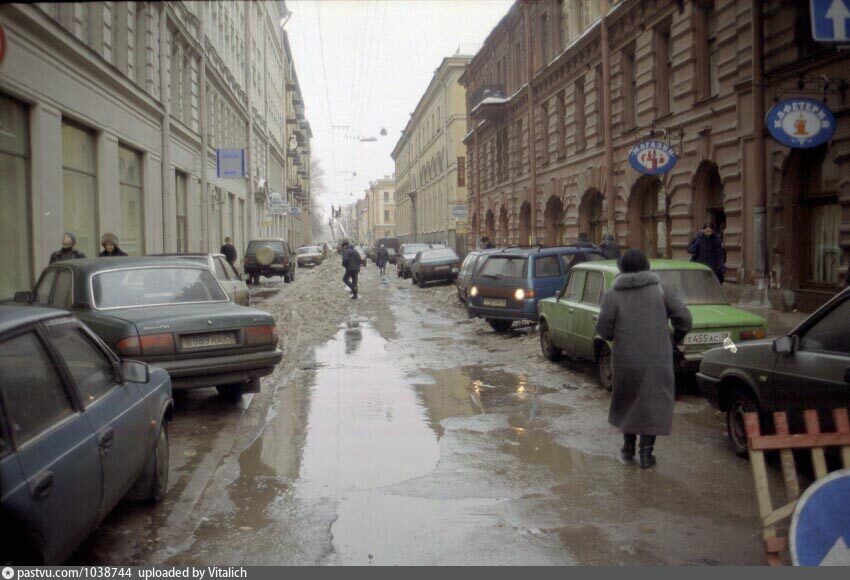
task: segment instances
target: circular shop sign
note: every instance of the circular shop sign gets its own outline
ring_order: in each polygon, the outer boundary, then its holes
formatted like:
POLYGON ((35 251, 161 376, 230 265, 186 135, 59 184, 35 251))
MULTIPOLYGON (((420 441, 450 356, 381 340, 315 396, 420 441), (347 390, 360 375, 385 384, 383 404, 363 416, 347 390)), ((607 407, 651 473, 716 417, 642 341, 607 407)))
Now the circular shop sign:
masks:
POLYGON ((765 123, 772 137, 778 142, 791 148, 813 148, 825 143, 834 135, 836 122, 834 115, 824 103, 808 98, 794 98, 781 101, 771 108, 766 116, 765 123))
POLYGON ((665 142, 651 140, 642 142, 636 145, 630 150, 629 157, 629 163, 636 171, 648 175, 657 175, 666 173, 674 167, 677 161, 677 156, 674 150, 665 142))
POLYGON ((791 527, 789 533, 789 546, 793 564, 803 566, 850 565, 850 469, 843 469, 834 472, 814 482, 799 499, 792 517, 791 527))

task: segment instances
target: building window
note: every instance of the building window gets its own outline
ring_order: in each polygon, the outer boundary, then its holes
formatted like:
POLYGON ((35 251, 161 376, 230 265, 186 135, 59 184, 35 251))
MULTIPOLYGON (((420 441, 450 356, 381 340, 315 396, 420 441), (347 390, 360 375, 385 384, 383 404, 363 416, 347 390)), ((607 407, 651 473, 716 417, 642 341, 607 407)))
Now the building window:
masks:
POLYGON ((390 221, 390 214, 389 210, 384 210, 384 223, 389 223, 390 221))
POLYGON ((566 122, 565 99, 564 91, 561 91, 557 97, 557 105, 556 109, 557 115, 557 137, 558 157, 560 158, 566 156, 566 122))
POLYGON ((541 104, 540 112, 541 142, 541 162, 545 164, 549 162, 549 149, 550 145, 549 132, 549 105, 547 101, 541 104))
POLYGON ((591 201, 588 218, 588 232, 589 240, 596 245, 601 243, 603 234, 606 228, 606 217, 603 210, 604 196, 600 193, 596 193, 591 201))
POLYGON ((516 132, 515 139, 516 143, 515 150, 516 167, 515 170, 517 175, 522 174, 523 168, 523 125, 521 117, 516 123, 516 132))
POLYGON ((523 81, 523 69, 522 46, 521 41, 518 40, 515 45, 514 50, 514 83, 515 89, 519 88, 523 81))
POLYGON ((384 203, 389 203, 389 192, 385 191, 386 192, 383 192, 384 203))
POLYGON ((0 244, 4 249, 0 256, 0 299, 12 297, 16 291, 31 287, 30 222, 28 207, 28 120, 26 106, 6 97, 0 95, 0 205, 3 209, 0 213, 0 244))
POLYGON ((459 156, 457 159, 457 187, 466 187, 466 168, 465 157, 459 156))
POLYGON ((545 67, 549 60, 549 41, 548 18, 546 12, 540 16, 540 32, 539 36, 540 42, 541 67, 545 67))
POLYGON ((175 171, 175 178, 176 219, 177 227, 177 252, 187 252, 188 248, 187 244, 188 236, 187 211, 187 197, 186 193, 187 185, 187 175, 179 171, 175 171))
POLYGON ((718 73, 719 59, 719 49, 717 41, 717 15, 713 1, 706 1, 699 13, 699 22, 698 33, 700 37, 700 48, 697 61, 701 70, 698 77, 699 83, 699 89, 698 94, 700 99, 704 99, 718 95, 720 90, 718 73))
POLYGON ((843 252, 839 244, 841 217, 841 209, 838 199, 839 182, 840 178, 838 168, 831 156, 827 156, 816 170, 808 173, 808 182, 804 186, 801 197, 805 232, 804 242, 804 270, 807 284, 834 286, 838 284, 838 272, 843 252))
POLYGON ((584 84, 584 79, 580 79, 576 82, 574 91, 575 115, 575 143, 577 152, 583 150, 586 146, 586 104, 584 84))
POLYGON ((656 100, 658 112, 658 116, 666 115, 672 111, 672 99, 673 95, 672 84, 672 44, 670 34, 670 26, 668 22, 657 30, 656 60, 657 88, 656 100))
POLYGON ((636 81, 637 71, 634 45, 623 50, 622 57, 623 101, 623 120, 624 130, 630 130, 636 126, 637 100, 637 92, 636 81))
POLYGON ((95 136, 88 130, 63 120, 62 129, 63 197, 64 217, 64 230, 75 234, 77 239, 77 248, 89 256, 96 256, 98 245, 96 237, 97 226, 96 221, 96 155, 95 136))
POLYGON ((142 237, 143 233, 142 204, 142 181, 141 177, 142 157, 140 153, 123 147, 119 147, 119 179, 121 214, 121 229, 120 236, 122 249, 130 255, 141 255, 143 251, 142 237))

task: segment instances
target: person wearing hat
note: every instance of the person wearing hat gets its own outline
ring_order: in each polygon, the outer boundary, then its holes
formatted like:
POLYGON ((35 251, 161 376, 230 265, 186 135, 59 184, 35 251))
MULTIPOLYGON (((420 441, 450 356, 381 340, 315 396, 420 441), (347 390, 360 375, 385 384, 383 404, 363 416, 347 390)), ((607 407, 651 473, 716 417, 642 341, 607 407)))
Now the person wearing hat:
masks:
POLYGON ((224 239, 225 243, 221 246, 220 251, 225 257, 230 264, 230 265, 235 267, 235 263, 237 259, 237 251, 235 247, 232 243, 232 240, 229 236, 224 239))
POLYGON ((84 253, 76 249, 76 237, 73 233, 67 232, 63 234, 62 243, 62 248, 52 253, 49 262, 51 264, 58 261, 87 258, 84 253))
POLYGON ((353 246, 345 239, 342 244, 343 249, 342 254, 342 264, 345 269, 343 280, 350 290, 352 299, 358 299, 358 279, 361 261, 359 254, 353 246))
POLYGON ((122 251, 118 245, 119 241, 117 236, 112 233, 105 233, 101 238, 101 244, 104 249, 99 255, 99 257, 109 257, 126 256, 129 255, 122 251))
POLYGON ((624 252, 618 261, 619 275, 615 278, 612 289, 605 293, 598 318, 596 330, 603 339, 613 343, 612 354, 613 386, 608 419, 610 424, 621 429, 624 439, 621 458, 628 463, 634 459, 638 434, 640 436, 640 468, 651 468, 656 462, 653 452, 656 436, 671 434, 675 393, 674 361, 671 343, 679 344, 692 327, 692 318, 690 312, 672 290, 662 289, 658 276, 650 270, 650 263, 640 250, 630 249, 624 252), (672 338, 668 327, 668 319, 672 324, 672 338))

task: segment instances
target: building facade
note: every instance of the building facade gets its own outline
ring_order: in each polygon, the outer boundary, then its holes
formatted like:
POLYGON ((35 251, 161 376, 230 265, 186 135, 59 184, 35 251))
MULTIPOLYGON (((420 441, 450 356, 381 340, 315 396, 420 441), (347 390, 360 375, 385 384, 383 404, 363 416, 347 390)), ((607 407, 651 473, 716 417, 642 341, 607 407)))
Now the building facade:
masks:
POLYGON ((365 199, 367 210, 365 242, 369 245, 374 244, 380 238, 396 236, 395 211, 396 180, 391 176, 387 176, 370 182, 370 187, 366 191, 365 199))
POLYGON ((809 3, 774 0, 623 0, 612 4, 564 0, 517 1, 489 36, 462 79, 467 91, 471 242, 486 234, 499 243, 565 243, 586 231, 597 244, 605 232, 614 233, 620 245, 641 248, 654 257, 688 258, 687 245, 704 221, 714 221, 723 233, 727 255, 726 292, 756 299, 767 297, 776 306, 810 309, 823 302, 845 283, 850 253, 850 119, 842 74, 850 58, 846 52, 812 40, 809 3), (838 120, 833 141, 818 149, 789 149, 768 137, 764 124, 765 113, 777 100, 804 95, 827 103, 838 120), (678 163, 666 176, 652 177, 636 172, 628 163, 629 149, 650 137, 667 140, 678 154, 678 163))
MULTIPOLYGON (((281 22, 287 11, 282 2, 103 2, 14 4, 3 6, 0 17, 8 45, 0 70, 0 189, 2 244, 15 250, 0 257, 0 297, 8 297, 15 291, 30 288, 67 230, 76 234, 79 248, 89 256, 100 252, 99 237, 106 232, 117 233, 124 251, 136 255, 173 251, 215 251, 229 235, 242 255, 249 238, 258 235, 288 236, 291 229, 282 218, 269 220, 266 211, 268 197, 277 191, 284 195, 288 176, 286 106, 294 70, 281 22), (216 176, 216 149, 245 149, 246 178, 226 179, 216 176)), ((305 203, 310 197, 302 191, 300 203, 305 203)))
POLYGON ((455 206, 466 206, 468 193, 466 187, 466 149, 463 138, 467 130, 465 93, 459 81, 472 57, 457 55, 443 59, 424 94, 417 105, 392 153, 397 184, 397 235, 402 242, 414 241, 447 243, 461 255, 466 253, 467 217, 460 211, 457 217, 452 211, 455 206))
POLYGON ((355 228, 354 238, 358 244, 365 244, 368 237, 369 227, 369 211, 368 198, 364 198, 357 201, 353 206, 353 210, 355 217, 355 228))

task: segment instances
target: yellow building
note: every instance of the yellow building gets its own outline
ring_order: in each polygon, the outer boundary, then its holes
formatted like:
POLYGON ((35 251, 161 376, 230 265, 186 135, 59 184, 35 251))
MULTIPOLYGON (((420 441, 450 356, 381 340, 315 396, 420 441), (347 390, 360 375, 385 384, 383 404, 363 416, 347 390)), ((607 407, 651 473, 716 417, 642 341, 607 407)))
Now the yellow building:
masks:
POLYGON ((460 55, 444 58, 415 109, 392 153, 397 184, 396 223, 397 237, 403 242, 413 241, 446 243, 462 255, 466 253, 467 210, 466 165, 466 148, 463 143, 466 127, 465 89, 458 82, 472 57, 460 55))
POLYGON ((368 222, 366 238, 366 242, 370 245, 374 244, 378 239, 396 236, 395 207, 396 182, 392 176, 384 176, 384 178, 370 182, 370 187, 366 191, 366 200, 368 208, 367 217, 368 222))

